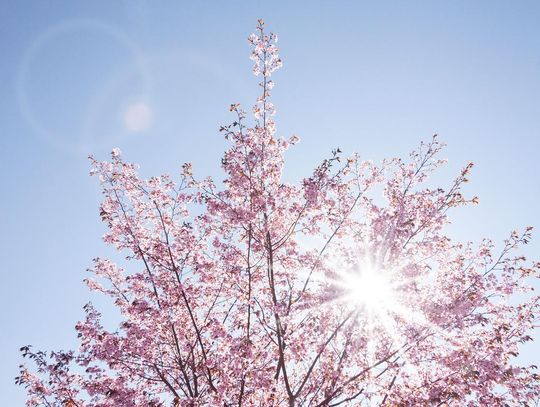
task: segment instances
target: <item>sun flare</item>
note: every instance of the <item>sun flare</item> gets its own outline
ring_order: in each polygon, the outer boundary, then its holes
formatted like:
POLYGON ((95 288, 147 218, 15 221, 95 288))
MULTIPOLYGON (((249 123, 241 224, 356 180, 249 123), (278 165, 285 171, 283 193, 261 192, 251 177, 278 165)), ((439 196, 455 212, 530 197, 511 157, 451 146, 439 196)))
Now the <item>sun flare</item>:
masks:
POLYGON ((390 282, 381 271, 369 268, 359 273, 351 274, 345 276, 345 288, 348 292, 347 296, 350 301, 356 304, 362 305, 371 310, 378 310, 382 308, 386 309, 392 301, 395 294, 392 289, 390 282))
POLYGON ((388 272, 364 261, 357 269, 341 273, 339 279, 336 283, 340 286, 343 291, 343 295, 342 299, 346 302, 356 307, 360 307, 371 313, 379 314, 388 313, 396 309, 397 303, 397 292, 388 272))

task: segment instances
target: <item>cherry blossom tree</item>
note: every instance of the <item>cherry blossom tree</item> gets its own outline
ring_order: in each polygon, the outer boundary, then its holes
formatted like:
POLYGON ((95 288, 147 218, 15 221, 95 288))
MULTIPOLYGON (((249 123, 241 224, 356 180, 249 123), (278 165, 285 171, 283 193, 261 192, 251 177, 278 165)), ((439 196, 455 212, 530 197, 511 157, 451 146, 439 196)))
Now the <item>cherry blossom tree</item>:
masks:
POLYGON ((446 188, 427 187, 426 178, 445 162, 438 157, 443 146, 435 136, 405 159, 389 159, 378 165, 354 155, 346 159, 338 148, 297 186, 282 181, 285 151, 300 140, 295 136, 285 139, 277 136, 271 99, 272 75, 281 65, 274 33, 266 34, 262 20, 251 37, 253 73, 260 78, 260 94, 252 111, 252 124, 248 124, 247 114, 237 103, 230 106, 235 122, 220 129, 230 146, 222 158, 223 184, 193 175, 192 164, 184 164, 177 180, 165 175, 141 180, 135 165, 125 162, 117 148, 108 163, 91 158, 92 174, 98 177, 104 192, 99 214, 109 229, 103 240, 127 256, 124 268, 107 259, 95 258, 87 286, 111 298, 122 317, 114 331, 103 327, 100 313, 90 303, 85 306, 85 319, 76 325, 81 347, 77 351, 41 352, 23 346, 22 355, 36 363, 33 371, 22 364, 17 383, 27 388, 27 406, 296 406, 425 405, 533 405, 540 395, 540 385, 535 366, 524 366, 516 362, 522 344, 529 341, 538 321, 539 298, 530 282, 539 276, 540 263, 528 263, 518 249, 529 241, 532 229, 512 233, 500 247, 487 239, 477 244, 456 242, 445 234, 450 209, 478 202, 477 198, 461 195, 473 165, 469 163, 446 188))

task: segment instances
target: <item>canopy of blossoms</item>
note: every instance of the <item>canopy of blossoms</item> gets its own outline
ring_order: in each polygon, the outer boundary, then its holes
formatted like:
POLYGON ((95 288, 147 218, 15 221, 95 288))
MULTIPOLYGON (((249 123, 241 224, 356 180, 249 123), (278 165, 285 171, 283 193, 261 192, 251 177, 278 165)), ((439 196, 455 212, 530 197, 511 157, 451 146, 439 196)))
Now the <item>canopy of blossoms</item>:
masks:
POLYGON ((476 244, 453 241, 445 233, 449 209, 478 202, 461 194, 473 164, 469 164, 444 188, 427 187, 426 178, 445 162, 438 157, 443 146, 436 137, 413 152, 407 160, 389 159, 379 165, 335 151, 297 185, 283 182, 284 153, 300 139, 277 137, 271 93, 274 73, 282 65, 274 34, 267 34, 262 20, 251 37, 253 73, 260 78, 260 94, 250 115, 237 104, 230 105, 235 122, 220 129, 230 144, 222 159, 224 183, 195 176, 191 164, 184 164, 178 179, 164 175, 141 180, 135 165, 125 162, 117 148, 108 162, 91 159, 93 175, 97 176, 104 192, 99 214, 109 229, 103 240, 128 258, 124 268, 105 258, 95 258, 88 286, 112 299, 122 318, 115 330, 104 329, 100 312, 89 303, 85 307, 86 317, 75 326, 81 343, 78 350, 44 353, 23 346, 22 355, 36 363, 32 370, 23 365, 17 382, 27 388, 27 406, 267 406, 456 405, 485 406, 533 404, 540 394, 535 367, 517 364, 516 358, 538 321, 539 299, 529 283, 539 276, 540 263, 528 263, 517 250, 530 239, 531 229, 512 233, 499 249, 488 239, 476 244))

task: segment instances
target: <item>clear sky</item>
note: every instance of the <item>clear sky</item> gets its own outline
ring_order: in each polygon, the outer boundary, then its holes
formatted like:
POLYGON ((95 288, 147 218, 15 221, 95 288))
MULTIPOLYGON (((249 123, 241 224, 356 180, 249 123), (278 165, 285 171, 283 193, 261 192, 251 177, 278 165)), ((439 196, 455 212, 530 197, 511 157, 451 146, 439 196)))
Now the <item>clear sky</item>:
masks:
MULTIPOLYGON (((436 132, 449 146, 444 152, 450 163, 437 178, 446 183, 468 159, 476 163, 469 192, 480 196, 480 206, 453 212, 452 236, 465 240, 478 240, 485 235, 500 241, 513 229, 531 225, 539 229, 540 165, 540 1, 522 1, 280 2, 200 1, 35 1, 0 1, 0 256, 0 406, 22 406, 24 393, 13 384, 19 362, 18 347, 29 343, 44 349, 76 347, 74 325, 83 315, 82 306, 91 298, 106 314, 109 305, 90 294, 82 282, 92 258, 111 253, 99 239, 105 230, 98 217, 100 194, 96 179, 88 177, 88 153, 104 160, 113 147, 121 147, 127 160, 140 163, 142 174, 177 173, 182 162, 191 161, 197 174, 219 176, 219 157, 227 145, 216 130, 231 119, 227 107, 236 101, 250 107, 258 90, 251 69, 246 38, 261 16, 278 36, 284 67, 276 75, 275 99, 279 135, 299 134, 303 141, 288 154, 287 179, 298 180, 335 147, 373 159, 404 155, 436 132)), ((540 345, 529 346, 522 358, 540 364, 540 345)), ((540 233, 526 253, 540 260, 540 233)))

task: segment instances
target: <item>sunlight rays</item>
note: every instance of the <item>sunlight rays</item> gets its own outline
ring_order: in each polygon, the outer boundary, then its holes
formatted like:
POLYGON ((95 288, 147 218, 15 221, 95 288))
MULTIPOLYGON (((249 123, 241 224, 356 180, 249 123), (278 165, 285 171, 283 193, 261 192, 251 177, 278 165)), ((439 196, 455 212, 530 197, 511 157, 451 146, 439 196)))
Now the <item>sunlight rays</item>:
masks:
POLYGON ((395 295, 390 282, 387 277, 382 272, 371 267, 366 267, 358 273, 348 273, 343 276, 343 286, 348 293, 346 295, 347 301, 364 307, 370 312, 376 312, 392 307, 395 295))
POLYGON ((396 307, 399 294, 397 287, 390 274, 390 272, 374 265, 373 262, 362 258, 358 265, 349 271, 336 273, 336 277, 328 282, 339 288, 342 293, 340 300, 363 309, 367 314, 376 315, 391 313, 396 307))

